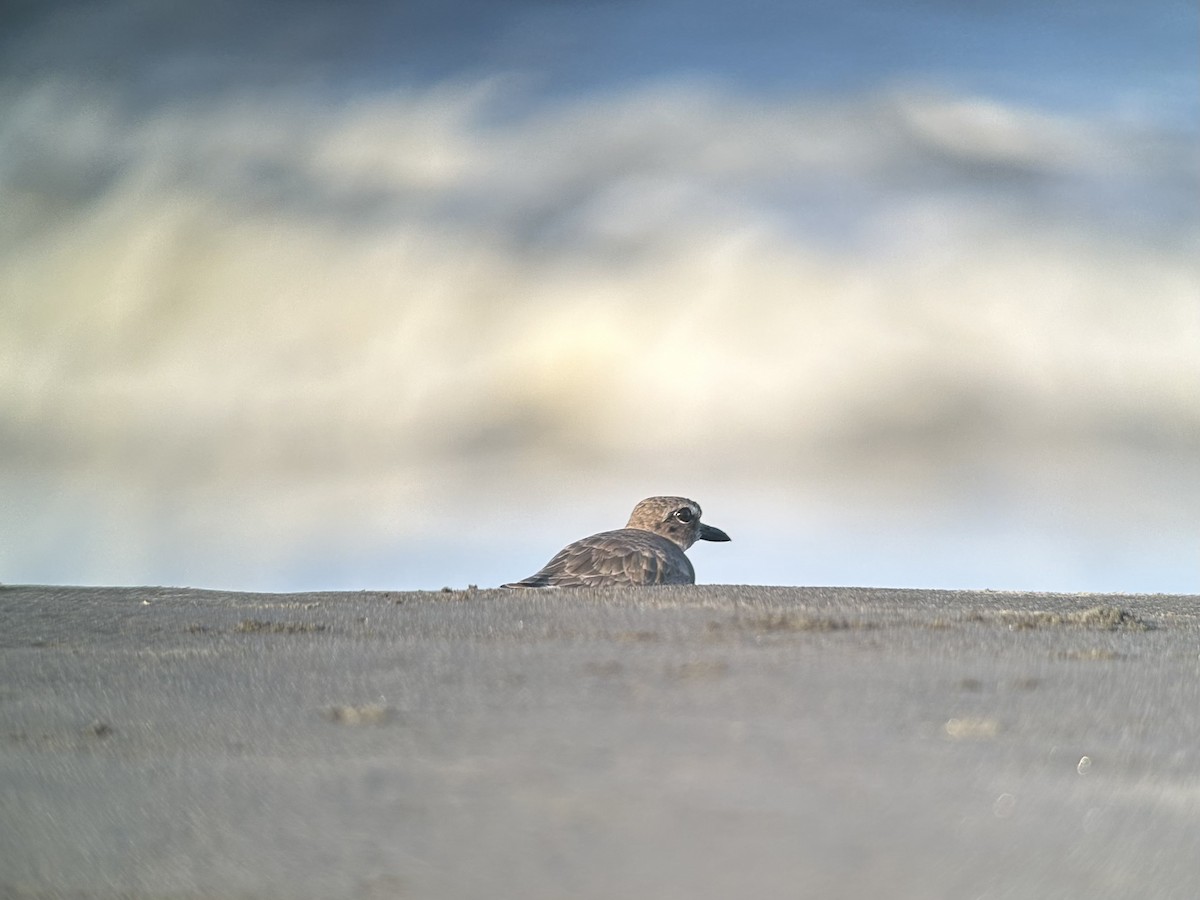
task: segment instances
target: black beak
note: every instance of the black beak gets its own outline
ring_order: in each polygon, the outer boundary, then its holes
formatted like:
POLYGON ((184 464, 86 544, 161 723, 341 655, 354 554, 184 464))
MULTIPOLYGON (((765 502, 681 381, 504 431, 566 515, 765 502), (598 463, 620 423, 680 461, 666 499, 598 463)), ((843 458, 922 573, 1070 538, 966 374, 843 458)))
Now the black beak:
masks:
POLYGON ((723 531, 717 528, 701 523, 699 529, 698 537, 700 540, 720 542, 727 542, 731 540, 729 536, 723 531))

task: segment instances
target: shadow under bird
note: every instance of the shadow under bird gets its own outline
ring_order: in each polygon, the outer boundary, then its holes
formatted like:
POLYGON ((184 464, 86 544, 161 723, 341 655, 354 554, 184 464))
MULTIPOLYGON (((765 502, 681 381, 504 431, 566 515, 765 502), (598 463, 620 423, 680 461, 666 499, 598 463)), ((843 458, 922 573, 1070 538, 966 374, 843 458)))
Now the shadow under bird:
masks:
POLYGON ((680 497, 652 497, 637 503, 625 528, 599 533, 571 543, 560 551, 537 573, 519 581, 501 585, 505 588, 577 587, 586 586, 678 584, 695 584, 694 568, 684 551, 698 540, 725 542, 731 540, 723 530, 701 523, 701 507, 692 500, 680 497))

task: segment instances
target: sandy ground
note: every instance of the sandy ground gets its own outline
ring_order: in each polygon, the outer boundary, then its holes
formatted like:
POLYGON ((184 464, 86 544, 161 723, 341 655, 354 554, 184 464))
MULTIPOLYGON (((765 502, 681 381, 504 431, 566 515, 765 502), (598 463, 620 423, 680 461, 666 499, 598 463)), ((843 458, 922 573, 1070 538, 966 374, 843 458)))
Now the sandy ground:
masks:
POLYGON ((102 588, 0 587, 0 897, 135 898, 792 898, 1195 898, 1200 854, 1200 597, 979 593, 712 586, 607 591, 387 593, 268 595, 148 588, 102 588))

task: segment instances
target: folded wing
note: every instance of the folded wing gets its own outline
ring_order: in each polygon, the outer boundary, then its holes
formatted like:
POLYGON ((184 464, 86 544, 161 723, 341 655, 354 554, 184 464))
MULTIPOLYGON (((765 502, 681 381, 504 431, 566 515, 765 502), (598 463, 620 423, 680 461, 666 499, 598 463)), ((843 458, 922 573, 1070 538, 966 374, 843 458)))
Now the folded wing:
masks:
POLYGON ((595 535, 570 544, 558 553, 535 575, 503 587, 566 587, 620 585, 694 584, 694 571, 688 558, 675 544, 655 534, 634 529, 621 529, 595 535))

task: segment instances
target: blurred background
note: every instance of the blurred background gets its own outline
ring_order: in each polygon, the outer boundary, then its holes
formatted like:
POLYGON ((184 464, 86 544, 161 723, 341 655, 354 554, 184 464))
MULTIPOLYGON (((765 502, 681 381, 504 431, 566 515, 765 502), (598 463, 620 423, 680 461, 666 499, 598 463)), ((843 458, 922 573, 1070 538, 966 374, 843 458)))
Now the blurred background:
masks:
POLYGON ((692 550, 700 582, 1118 591, 1200 591, 1200 122, 1195 4, 1189 0, 950 3, 943 0, 544 2, 25 1, 0 12, 0 582, 159 584, 263 590, 489 586, 533 572, 567 540, 623 524, 636 500, 659 492, 693 496, 734 542, 692 550))

